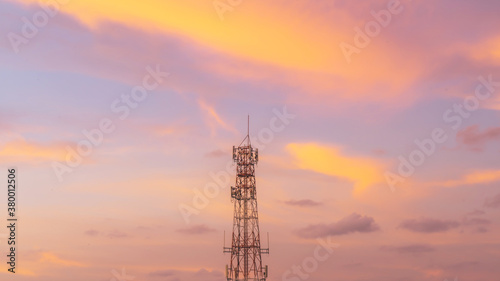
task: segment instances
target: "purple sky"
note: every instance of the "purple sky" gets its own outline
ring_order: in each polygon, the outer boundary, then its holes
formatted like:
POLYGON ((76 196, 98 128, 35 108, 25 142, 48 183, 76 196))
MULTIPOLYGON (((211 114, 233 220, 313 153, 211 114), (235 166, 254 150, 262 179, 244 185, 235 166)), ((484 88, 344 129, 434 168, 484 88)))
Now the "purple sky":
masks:
MULTIPOLYGON (((229 256, 222 254, 224 230, 228 238, 233 225, 229 187, 236 178, 231 161, 232 145, 238 145, 246 134, 247 114, 251 119, 250 133, 261 158, 256 170, 261 233, 270 233, 271 254, 263 259, 270 269, 270 281, 412 281, 429 280, 492 281, 498 279, 500 254, 500 32, 500 1, 388 1, 306 0, 178 1, 62 1, 20 1, 0 0, 0 74, 2 86, 0 97, 0 177, 6 180, 8 167, 17 167, 19 180, 18 274, 7 273, 5 237, 0 230, 0 280, 42 281, 91 280, 182 281, 202 280, 222 281, 229 256)), ((0 202, 6 202, 6 192, 0 192, 0 202)), ((6 204, 0 204, 4 218, 6 204)))

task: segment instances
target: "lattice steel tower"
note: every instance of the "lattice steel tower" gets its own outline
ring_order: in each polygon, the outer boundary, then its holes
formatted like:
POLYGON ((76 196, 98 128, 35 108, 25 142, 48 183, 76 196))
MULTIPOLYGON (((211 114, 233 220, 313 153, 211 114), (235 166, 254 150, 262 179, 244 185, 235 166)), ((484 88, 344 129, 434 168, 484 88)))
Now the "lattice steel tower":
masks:
POLYGON ((226 277, 228 281, 265 281, 268 276, 268 266, 262 267, 262 261, 261 254, 269 254, 269 248, 265 249, 261 248, 260 236, 258 220, 257 195, 256 190, 255 169, 255 165, 258 161, 258 149, 252 147, 248 131, 247 135, 238 147, 233 147, 233 159, 236 163, 236 186, 231 187, 231 199, 234 204, 234 210, 232 240, 232 247, 224 247, 224 253, 231 253, 230 265, 226 265, 226 277))

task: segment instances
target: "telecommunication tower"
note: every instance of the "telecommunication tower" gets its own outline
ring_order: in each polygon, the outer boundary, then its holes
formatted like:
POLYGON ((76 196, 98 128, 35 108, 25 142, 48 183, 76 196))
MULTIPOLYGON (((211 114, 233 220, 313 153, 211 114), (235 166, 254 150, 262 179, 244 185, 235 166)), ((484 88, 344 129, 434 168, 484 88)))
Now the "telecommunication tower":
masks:
POLYGON ((232 243, 231 247, 224 247, 223 253, 231 253, 230 265, 226 265, 226 277, 228 281, 265 281, 268 276, 268 266, 262 267, 262 261, 261 254, 269 254, 269 248, 261 248, 260 236, 258 218, 257 198, 255 174, 255 165, 258 161, 258 148, 252 148, 248 128, 247 135, 237 148, 233 146, 233 159, 237 165, 236 168, 236 185, 231 187, 231 200, 234 204, 233 230, 232 233, 232 243))

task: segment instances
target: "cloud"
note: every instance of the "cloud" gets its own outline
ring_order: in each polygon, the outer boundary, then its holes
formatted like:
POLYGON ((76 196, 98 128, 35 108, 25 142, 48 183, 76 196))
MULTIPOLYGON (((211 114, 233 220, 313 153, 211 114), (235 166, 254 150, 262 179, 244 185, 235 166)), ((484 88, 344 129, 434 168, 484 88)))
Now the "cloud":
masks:
POLYGON ((381 165, 374 160, 367 158, 346 156, 341 153, 339 148, 324 146, 314 143, 302 144, 292 143, 287 145, 287 150, 296 158, 296 164, 300 169, 311 170, 320 173, 346 179, 354 183, 354 192, 362 192, 367 188, 381 181, 382 178, 381 165))
POLYGON ((346 217, 345 217, 338 221, 330 224, 324 224, 310 225, 299 230, 295 233, 300 237, 305 238, 314 238, 330 236, 341 235, 358 232, 361 233, 365 233, 374 232, 379 230, 379 226, 375 222, 375 220, 371 217, 366 216, 362 216, 356 213, 354 213, 346 217))
MULTIPOLYGON (((180 34, 194 43, 221 53, 225 53, 229 56, 242 58, 276 66, 311 71, 331 71, 332 66, 336 65, 332 60, 343 62, 343 57, 338 50, 338 31, 330 29, 325 25, 306 20, 301 20, 301 25, 296 24, 297 18, 303 15, 299 9, 283 9, 284 3, 271 3, 267 1, 256 1, 245 4, 245 16, 231 18, 232 25, 227 25, 219 19, 212 5, 208 5, 199 1, 160 1, 148 0, 141 2, 126 0, 120 3, 120 9, 113 8, 117 5, 103 6, 98 0, 90 0, 61 6, 61 12, 78 20, 91 29, 97 30, 108 21, 129 27, 144 30, 153 30, 161 34, 180 34), (168 11, 169 17, 158 11, 168 11), (262 9, 266 9, 268 13, 262 14, 262 9), (308 55, 304 56, 305 51, 308 55)), ((335 72, 343 72, 344 67, 337 66, 335 72)), ((20 0, 26 3, 36 3, 36 0, 20 0)), ((331 15, 324 15, 325 19, 331 15)))
POLYGON ((198 280, 208 280, 213 278, 218 279, 223 277, 223 276, 222 272, 216 270, 210 271, 209 271, 205 269, 199 269, 194 275, 195 279, 198 280))
POLYGON ((485 213, 485 212, 481 210, 477 210, 477 209, 475 210, 470 212, 465 215, 468 216, 477 216, 484 215, 485 213))
POLYGON ((82 263, 75 261, 66 260, 59 257, 52 253, 48 252, 43 252, 41 255, 40 262, 45 262, 68 267, 86 267, 86 265, 82 263))
POLYGON ((465 226, 474 227, 475 232, 480 233, 485 233, 489 231, 489 230, 486 226, 490 225, 492 223, 490 220, 481 218, 468 218, 467 216, 465 217, 464 217, 462 221, 462 225, 465 226))
POLYGON ((213 232, 216 230, 205 225, 195 225, 189 227, 178 229, 177 232, 184 234, 192 235, 196 235, 208 233, 213 232))
POLYGON ((463 225, 470 226, 484 225, 488 225, 491 224, 491 221, 486 219, 478 218, 465 218, 462 223, 463 225))
POLYGON ((352 268, 359 268, 363 266, 364 266, 364 264, 360 262, 353 262, 355 263, 351 263, 343 264, 342 267, 351 269, 352 268))
POLYGON ((478 171, 474 171, 467 174, 460 179, 456 180, 449 180, 437 182, 432 182, 427 184, 428 186, 433 187, 453 187, 466 185, 470 185, 485 184, 498 181, 500 180, 500 170, 482 170, 478 171))
MULTIPOLYGON (((64 68, 69 71, 83 72, 89 75, 111 77, 129 84, 133 72, 122 69, 141 69, 152 61, 166 62, 175 74, 167 83, 181 93, 203 93, 204 97, 225 94, 244 98, 285 96, 274 91, 278 87, 286 93, 285 98, 299 102, 310 102, 340 106, 342 99, 351 102, 364 102, 368 100, 379 103, 383 99, 392 101, 396 95, 405 100, 409 95, 403 94, 426 68, 416 54, 410 58, 402 52, 393 38, 390 45, 379 39, 379 44, 371 44, 369 52, 363 52, 364 59, 348 65, 338 43, 354 39, 353 26, 366 19, 355 17, 351 10, 344 11, 331 6, 326 10, 321 9, 324 4, 312 5, 306 1, 283 10, 283 4, 258 1, 245 4, 245 16, 233 19, 231 26, 220 23, 212 6, 192 1, 188 3, 160 2, 150 0, 138 3, 130 0, 120 4, 120 9, 104 7, 95 0, 63 6, 59 15, 51 19, 48 29, 55 35, 59 32, 71 34, 70 38, 63 40, 55 36, 57 41, 37 38, 37 48, 32 55, 37 58, 34 63, 41 61, 40 57, 53 68, 64 68), (312 21, 298 6, 319 12, 312 21), (63 46, 57 56, 44 51, 53 48, 52 44, 63 46), (164 10, 184 17, 173 16, 165 17, 157 12, 164 10), (399 67, 402 59, 406 61, 405 68, 399 67), (197 21, 188 20, 193 15, 197 21), (264 16, 262 10, 269 11, 264 16), (125 63, 123 57, 129 58, 125 63)), ((26 3, 36 3, 36 0, 22 0, 26 3)), ((430 53, 423 50, 421 54, 426 56, 430 53)))
POLYGON ((487 198, 485 201, 484 206, 488 208, 500 208, 500 194, 498 194, 491 198, 487 198))
POLYGON ((451 264, 447 266, 446 267, 454 271, 461 270, 462 270, 467 267, 476 267, 481 264, 480 262, 476 261, 463 261, 465 262, 460 262, 451 264))
POLYGON ((479 226, 481 227, 477 227, 476 230, 476 232, 481 233, 485 233, 489 231, 489 229, 485 227, 479 226))
POLYGON ((112 239, 117 238, 124 238, 129 236, 129 235, 125 233, 118 230, 114 230, 110 232, 107 236, 112 239))
POLYGON ((487 108, 500 111, 500 96, 496 96, 498 97, 492 97, 489 101, 485 106, 487 108))
MULTIPOLYGON (((154 134, 162 137, 167 136, 171 137, 174 136, 180 137, 181 136, 186 135, 191 132, 195 129, 194 126, 187 124, 186 120, 182 120, 180 121, 176 121, 170 124, 166 125, 163 124, 159 125, 151 126, 147 129, 154 134)), ((141 123, 141 127, 145 127, 141 123)))
POLYGON ((6 143, 0 147, 0 158, 4 161, 25 162, 48 161, 65 161, 66 153, 65 149, 59 144, 44 144, 23 140, 17 140, 6 143))
POLYGON ((210 127, 212 131, 212 135, 215 135, 217 128, 217 127, 221 127, 226 130, 234 133, 237 134, 238 132, 235 128, 229 125, 221 118, 219 113, 217 113, 214 107, 208 104, 204 101, 200 99, 198 103, 200 107, 206 114, 206 121, 210 127))
POLYGON ((301 200, 289 200, 284 202, 285 204, 293 206, 306 207, 312 207, 319 206, 323 204, 322 202, 319 202, 308 199, 305 199, 301 200))
POLYGON ((92 230, 88 230, 83 233, 90 236, 95 236, 99 235, 99 231, 98 231, 91 229, 92 230))
MULTIPOLYGON (((47 67, 118 80, 129 83, 133 77, 131 69, 141 69, 152 62, 168 62, 168 67, 176 73, 167 83, 179 93, 202 93, 204 98, 224 95, 253 100, 256 96, 305 103, 326 105, 328 111, 333 106, 343 107, 345 100, 352 103, 369 102, 393 108, 412 102, 422 94, 423 90, 411 91, 418 81, 427 84, 429 77, 450 73, 449 69, 434 69, 437 61, 442 61, 449 57, 468 57, 472 54, 485 53, 474 49, 464 51, 459 47, 465 45, 475 47, 489 41, 497 42, 498 34, 490 27, 498 25, 498 19, 482 6, 459 3, 452 12, 446 5, 411 2, 412 8, 404 9, 404 20, 397 22, 397 28, 382 29, 385 40, 373 37, 373 44, 361 52, 359 59, 348 65, 338 45, 343 41, 353 43, 355 33, 352 28, 373 19, 367 11, 384 8, 387 4, 382 1, 365 4, 347 4, 342 1, 297 1, 292 6, 283 1, 253 1, 245 4, 244 16, 231 18, 232 25, 225 25, 218 18, 212 6, 193 1, 183 2, 147 0, 139 3, 128 0, 117 9, 112 4, 105 8, 97 0, 90 0, 63 6, 57 17, 52 18, 46 32, 50 31, 51 36, 37 36, 36 48, 23 53, 29 62, 46 64, 47 67), (481 20, 481 33, 464 41, 464 34, 453 31, 459 20, 453 21, 453 26, 431 16, 426 24, 432 26, 431 38, 429 34, 431 28, 416 28, 410 22, 419 20, 421 15, 414 10, 430 11, 451 16, 460 9, 471 11, 481 20), (61 47, 56 54, 44 50, 53 50, 53 43, 61 47), (168 11, 170 15, 184 15, 166 17, 158 11, 168 11), (62 40, 58 33, 69 34, 62 40), (443 43, 447 43, 447 49, 442 49, 443 43), (197 21, 188 20, 192 15, 197 21), (413 34, 410 41, 406 34, 413 34), (404 59, 405 67, 400 67, 404 59)), ((491 72, 474 65, 474 73, 454 73, 450 80, 491 72)), ((459 26, 466 34, 475 32, 466 21, 459 26)), ((475 61, 466 62, 452 69, 471 69, 475 61)), ((20 0, 37 8, 37 0, 20 0)), ((497 43, 487 49, 497 52, 497 43)), ((3 30, 6 35, 11 30, 3 30)))
POLYGON ((456 136, 458 143, 462 144, 468 147, 473 150, 480 151, 482 150, 484 145, 489 141, 500 140, 500 127, 496 127, 485 129, 482 133, 480 130, 478 125, 472 125, 458 132, 456 136))
POLYGON ((159 277, 166 277, 173 276, 177 273, 176 272, 175 270, 168 269, 170 270, 162 270, 154 271, 149 273, 150 276, 159 277))
POLYGON ((166 278, 173 281, 176 280, 200 280, 215 281, 219 281, 224 279, 224 274, 220 271, 214 270, 210 271, 203 268, 195 271, 182 270, 170 269, 159 270, 153 271, 148 274, 152 279, 157 280, 167 280, 163 278, 166 278))
POLYGON ((400 227, 414 232, 425 233, 429 233, 444 232, 457 227, 461 224, 459 222, 451 220, 443 220, 428 218, 421 218, 419 219, 412 219, 406 220, 400 223, 400 227))
POLYGON ((413 245, 399 246, 385 246, 381 248, 382 250, 393 251, 397 252, 401 254, 413 254, 426 253, 435 251, 435 248, 430 245, 424 244, 411 244, 413 245))
POLYGON ((224 151, 220 149, 215 149, 217 150, 210 151, 209 153, 205 154, 205 157, 210 158, 216 158, 226 156, 228 155, 227 152, 224 151))

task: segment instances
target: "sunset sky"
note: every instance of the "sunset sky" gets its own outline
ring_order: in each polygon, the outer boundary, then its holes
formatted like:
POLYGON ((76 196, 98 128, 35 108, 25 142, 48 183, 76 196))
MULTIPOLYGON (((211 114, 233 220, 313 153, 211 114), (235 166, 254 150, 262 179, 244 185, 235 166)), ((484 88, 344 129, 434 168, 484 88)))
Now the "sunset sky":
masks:
POLYGON ((41 281, 222 281, 229 256, 222 253, 225 232, 228 247, 233 214, 229 188, 236 181, 231 149, 246 137, 248 114, 253 145, 260 150, 256 175, 261 235, 270 237, 270 255, 262 256, 269 269, 269 281, 495 281, 500 274, 500 1, 322 0, 182 0, 107 1, 87 0, 0 0, 0 182, 0 226, 0 280, 41 281), (6 180, 8 167, 18 168, 18 253, 15 275, 7 271, 7 204, 6 180), (338 244, 322 261, 315 258, 315 250, 326 242, 338 244), (303 270, 311 259, 315 259, 315 269, 303 270), (304 274, 292 273, 299 266, 304 274))

